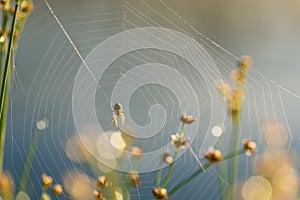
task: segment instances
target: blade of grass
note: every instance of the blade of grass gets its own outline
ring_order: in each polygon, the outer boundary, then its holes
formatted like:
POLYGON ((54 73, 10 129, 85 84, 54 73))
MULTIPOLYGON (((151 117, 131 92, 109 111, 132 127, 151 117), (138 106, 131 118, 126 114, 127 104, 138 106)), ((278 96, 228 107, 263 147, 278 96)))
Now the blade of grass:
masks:
POLYGON ((8 77, 10 69, 10 60, 14 36, 15 25, 16 21, 17 11, 19 6, 20 0, 16 0, 14 13, 12 21, 10 37, 9 40, 7 53, 4 67, 3 72, 3 74, 1 86, 1 94, 0 92, 1 97, 0 118, 1 122, 0 133, 0 152, 0 172, 2 172, 3 166, 4 149, 5 141, 5 134, 6 130, 5 129, 7 109, 6 110, 7 105, 7 103, 5 107, 5 98, 8 98, 9 94, 8 80, 9 78, 8 77))
MULTIPOLYGON (((232 115, 232 131, 230 140, 230 144, 231 152, 237 151, 238 147, 238 143, 240 138, 240 122, 239 113, 234 113, 236 114, 232 115)), ((228 179, 230 187, 229 193, 228 195, 229 199, 234 199, 234 189, 236 181, 237 169, 237 160, 236 158, 232 158, 228 163, 228 179)))
POLYGON ((40 130, 36 128, 35 132, 30 141, 30 145, 29 145, 25 160, 24 165, 22 171, 22 172, 18 189, 18 192, 23 191, 25 191, 28 178, 30 169, 31 167, 34 156, 34 153, 37 146, 37 141, 41 132, 40 130))
MULTIPOLYGON (((4 96, 4 105, 3 103, 4 108, 2 112, 6 112, 1 114, 3 115, 2 116, 0 120, 0 130, 2 134, 1 133, 0 143, 1 141, 0 148, 1 146, 0 153, 0 172, 1 174, 3 167, 4 155, 5 137, 6 125, 7 113, 6 115, 8 105, 9 95, 5 95, 7 96, 4 96)), ((10 73, 11 75, 10 69, 8 73, 9 75, 9 80, 10 78, 10 73)), ((8 84, 6 89, 8 90, 9 84, 8 84)))
MULTIPOLYGON (((227 190, 228 184, 224 181, 227 181, 227 173, 226 162, 219 162, 215 165, 217 165, 218 176, 218 180, 220 189, 221 197, 222 200, 227 200, 227 190)), ((216 148, 222 151, 224 150, 222 139, 221 141, 219 137, 219 139, 216 145, 216 148)))
MULTIPOLYGON (((162 188, 165 187, 165 186, 168 182, 173 168, 174 166, 175 161, 180 147, 180 145, 177 148, 176 146, 175 152, 173 156, 173 160, 168 169, 167 173, 161 186, 162 188)), ((182 138, 183 134, 184 128, 185 123, 182 123, 181 128, 179 134, 179 143, 181 143, 182 138)))
POLYGON ((162 169, 159 169, 156 174, 156 187, 158 187, 161 181, 162 171, 162 169))
MULTIPOLYGON (((185 185, 196 177, 203 172, 204 172, 204 168, 205 170, 210 166, 214 164, 215 163, 206 163, 205 166, 204 164, 202 169, 201 167, 198 169, 188 177, 183 180, 178 184, 169 190, 168 195, 170 196, 183 186, 185 185)), ((230 159, 239 155, 240 155, 245 152, 244 149, 240 149, 239 151, 236 151, 228 154, 224 156, 223 160, 219 162, 222 162, 226 160, 230 159)))

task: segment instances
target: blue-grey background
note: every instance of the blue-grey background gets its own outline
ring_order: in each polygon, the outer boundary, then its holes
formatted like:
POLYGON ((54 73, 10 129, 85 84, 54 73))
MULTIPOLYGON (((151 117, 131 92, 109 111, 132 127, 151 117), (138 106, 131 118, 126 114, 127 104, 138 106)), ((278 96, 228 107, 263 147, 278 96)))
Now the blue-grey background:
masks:
MULTIPOLYGON (((246 54, 254 58, 254 65, 250 72, 248 92, 243 119, 242 132, 245 137, 251 136, 261 144, 258 128, 259 120, 267 113, 278 116, 289 128, 291 134, 289 148, 294 151, 299 152, 298 111, 300 107, 299 70, 300 38, 300 3, 296 0, 285 1, 281 0, 268 1, 254 0, 239 1, 235 0, 222 1, 200 0, 165 0, 161 2, 151 0, 88 0, 84 1, 74 0, 50 0, 49 4, 83 57, 87 56, 94 47, 109 36, 131 28, 149 26, 158 26, 183 31, 193 37, 207 48, 215 60, 221 73, 226 77, 230 77, 230 70, 235 67, 235 56, 246 54), (203 34, 220 45, 221 49, 198 33, 203 34)), ((63 151, 67 140, 76 130, 72 118, 71 99, 74 78, 82 62, 44 2, 35 0, 35 9, 26 22, 19 41, 15 63, 15 79, 12 89, 7 131, 8 132, 4 167, 12 173, 16 182, 18 182, 26 152, 37 121, 45 116, 49 122, 49 126, 37 141, 38 145, 30 175, 28 193, 33 199, 37 199, 41 191, 39 187, 40 175, 45 172, 51 175, 55 182, 61 182, 63 175, 71 169, 78 168, 90 174, 85 165, 70 162, 63 151)), ((216 172, 213 170, 195 179, 170 199, 218 199, 220 193, 218 190, 216 172)), ((169 187, 198 167, 197 162, 188 151, 175 166, 169 187)), ((131 111, 134 119, 147 123, 145 103, 145 98, 153 91, 161 90, 158 86, 149 86, 148 90, 135 94, 131 111)), ((165 131, 176 132, 180 111, 176 106, 176 101, 170 92, 161 88, 166 97, 165 101, 160 99, 160 94, 152 93, 156 98, 152 101, 162 102, 168 105, 173 104, 169 107, 171 114, 165 131)), ((106 130, 110 130, 111 107, 99 90, 96 108, 99 112, 100 123, 106 130)), ((155 173, 142 174, 142 184, 139 188, 141 199, 152 199, 151 189, 154 183, 155 173)), ((201 145, 201 140, 207 132, 206 125, 209 121, 209 109, 201 112, 201 127, 198 135, 193 144, 196 152, 201 145)), ((114 83, 120 76, 121 71, 113 72, 107 71, 101 82, 106 83, 104 93, 109 96, 114 83)), ((242 157, 241 161, 240 180, 251 174, 251 158, 242 157), (245 162, 249 167, 245 167, 245 162)), ((148 60, 138 54, 118 60, 115 64, 134 65, 140 63, 136 56, 148 60)), ((136 188, 132 188, 132 199, 139 199, 136 188)), ((203 98, 202 108, 209 107, 209 99, 203 98)), ((198 90, 206 92, 200 76, 198 90)), ((157 61, 173 57, 166 54, 165 57, 157 57, 157 61)), ((70 199, 67 193, 59 199, 70 199)), ((227 126, 226 133, 230 132, 230 125, 227 126)), ((148 142, 141 141, 143 145, 148 142)), ((169 137, 164 137, 166 142, 169 137)))

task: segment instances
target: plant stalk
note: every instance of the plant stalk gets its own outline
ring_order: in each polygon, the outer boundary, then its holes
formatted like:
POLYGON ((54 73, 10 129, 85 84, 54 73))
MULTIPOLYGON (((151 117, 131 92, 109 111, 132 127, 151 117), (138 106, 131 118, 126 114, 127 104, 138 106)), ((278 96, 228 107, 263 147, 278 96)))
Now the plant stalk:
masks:
MULTIPOLYGON (((234 113, 232 116, 232 131, 231 138, 230 142, 231 152, 237 151, 240 138, 240 118, 239 113, 234 113)), ((228 163, 228 178, 230 190, 228 195, 229 199, 234 199, 234 190, 236 181, 237 171, 237 158, 232 158, 228 163)))
POLYGON ((180 145, 176 146, 175 151, 173 158, 173 160, 168 169, 167 173, 163 182, 161 186, 162 188, 165 187, 165 186, 168 182, 173 168, 174 166, 175 161, 179 150, 180 148, 180 146, 182 139, 184 129, 184 125, 186 124, 182 123, 181 128, 179 134, 179 144, 180 145))
POLYGON ((12 50, 14 35, 17 12, 19 6, 20 0, 16 0, 14 13, 13 16, 11 27, 11 31, 9 40, 7 53, 4 67, 3 72, 1 87, 1 90, 0 97, 1 95, 0 116, 1 125, 0 130, 0 146, 0 172, 2 172, 3 166, 4 149, 5 141, 5 137, 6 127, 5 129, 6 124, 7 106, 7 102, 6 97, 8 100, 9 94, 9 84, 10 80, 9 76, 11 68, 10 62, 10 58, 12 53, 12 50))
MULTIPOLYGON (((0 151, 0 175, 3 169, 4 156, 5 138, 6 127, 7 111, 8 107, 9 95, 5 95, 7 96, 4 96, 4 105, 3 103, 4 109, 2 111, 2 116, 0 120, 0 136, 1 134, 0 141, 1 148, 0 151)), ((9 68, 9 80, 11 77, 11 71, 9 68)), ((9 83, 5 89, 8 90, 9 86, 9 83)))
POLYGON ((26 157, 22 171, 22 172, 19 185, 18 192, 21 191, 25 191, 28 178, 30 170, 34 156, 35 150, 37 146, 37 141, 40 135, 41 130, 36 129, 35 133, 32 137, 30 141, 30 144, 27 152, 26 157))
MULTIPOLYGON (((210 166, 214 164, 215 163, 207 162, 203 167, 203 168, 201 167, 198 169, 188 177, 180 182, 180 183, 175 186, 169 190, 168 195, 170 196, 183 186, 185 185, 196 177, 203 172, 210 166)), ((230 159, 239 155, 245 152, 244 149, 240 149, 240 150, 230 153, 224 156, 223 160, 218 162, 226 161, 224 160, 230 159)))
MULTIPOLYGON (((218 178, 219 185, 220 189, 221 199, 223 200, 227 200, 228 183, 224 181, 227 181, 227 175, 226 162, 219 162, 215 165, 217 165, 217 170, 219 175, 218 178)), ((223 147, 222 141, 218 141, 217 145, 216 143, 216 148, 220 150, 221 150, 225 149, 223 147)))

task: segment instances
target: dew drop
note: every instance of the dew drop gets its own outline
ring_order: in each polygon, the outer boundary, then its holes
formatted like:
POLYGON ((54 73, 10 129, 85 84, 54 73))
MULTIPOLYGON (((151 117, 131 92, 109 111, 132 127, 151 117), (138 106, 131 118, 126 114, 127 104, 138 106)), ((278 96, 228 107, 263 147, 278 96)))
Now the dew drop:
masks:
POLYGON ((36 125, 38 130, 45 130, 43 129, 47 128, 48 124, 48 120, 46 119, 42 119, 38 121, 36 125))

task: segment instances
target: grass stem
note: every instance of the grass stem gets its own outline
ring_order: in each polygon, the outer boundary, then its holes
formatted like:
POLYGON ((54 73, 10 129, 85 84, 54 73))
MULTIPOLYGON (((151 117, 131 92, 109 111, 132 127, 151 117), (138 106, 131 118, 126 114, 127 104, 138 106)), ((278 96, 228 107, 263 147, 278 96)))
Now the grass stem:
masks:
POLYGON ((185 123, 182 123, 179 134, 179 145, 175 147, 175 152, 173 158, 173 160, 168 169, 167 173, 163 182, 161 186, 162 188, 165 187, 165 186, 168 182, 173 168, 174 166, 177 155, 180 148, 180 145, 182 140, 184 128, 185 123))
MULTIPOLYGON (((11 28, 10 36, 8 46, 5 63, 4 67, 3 72, 1 87, 0 98, 1 102, 0 107, 0 122, 1 120, 0 126, 1 124, 0 131, 0 160, 0 172, 2 172, 3 168, 4 147, 5 143, 6 123, 7 107, 7 103, 9 96, 9 86, 10 80, 9 76, 11 69, 11 64, 10 59, 12 52, 12 50, 14 35, 17 12, 20 1, 21 0, 16 0, 15 4, 15 8, 12 21, 11 28)), ((3 58, 4 57, 1 57, 1 62, 3 58)))
MULTIPOLYGON (((183 180, 178 184, 169 190, 168 195, 170 196, 183 186, 185 185, 196 177, 203 172, 210 166, 215 163, 213 163, 207 162, 203 167, 203 168, 201 167, 198 169, 188 177, 183 180)), ((245 152, 244 149, 240 149, 239 151, 232 152, 224 156, 223 160, 222 161, 218 161, 221 162, 230 159, 239 155, 245 152)))
POLYGON ((26 157, 22 171, 22 172, 19 185, 18 191, 25 191, 28 178, 30 169, 31 167, 34 156, 34 153, 37 146, 37 141, 39 137, 41 131, 37 129, 36 129, 35 133, 32 137, 30 143, 30 145, 27 152, 26 157))
MULTIPOLYGON (((230 140, 230 144, 231 152, 237 151, 238 149, 238 145, 240 138, 240 122, 239 113, 236 113, 232 115, 232 131, 230 140)), ((237 158, 232 158, 234 159, 229 160, 228 165, 228 179, 230 188, 229 193, 228 195, 229 199, 234 199, 234 190, 236 181, 237 171, 237 158)))
MULTIPOLYGON (((221 199, 223 200, 227 200, 227 193, 228 189, 227 174, 226 162, 219 162, 215 165, 217 165, 218 176, 218 180, 220 189, 221 199)), ((222 141, 219 140, 216 145, 216 148, 223 151, 223 145, 222 141)))

